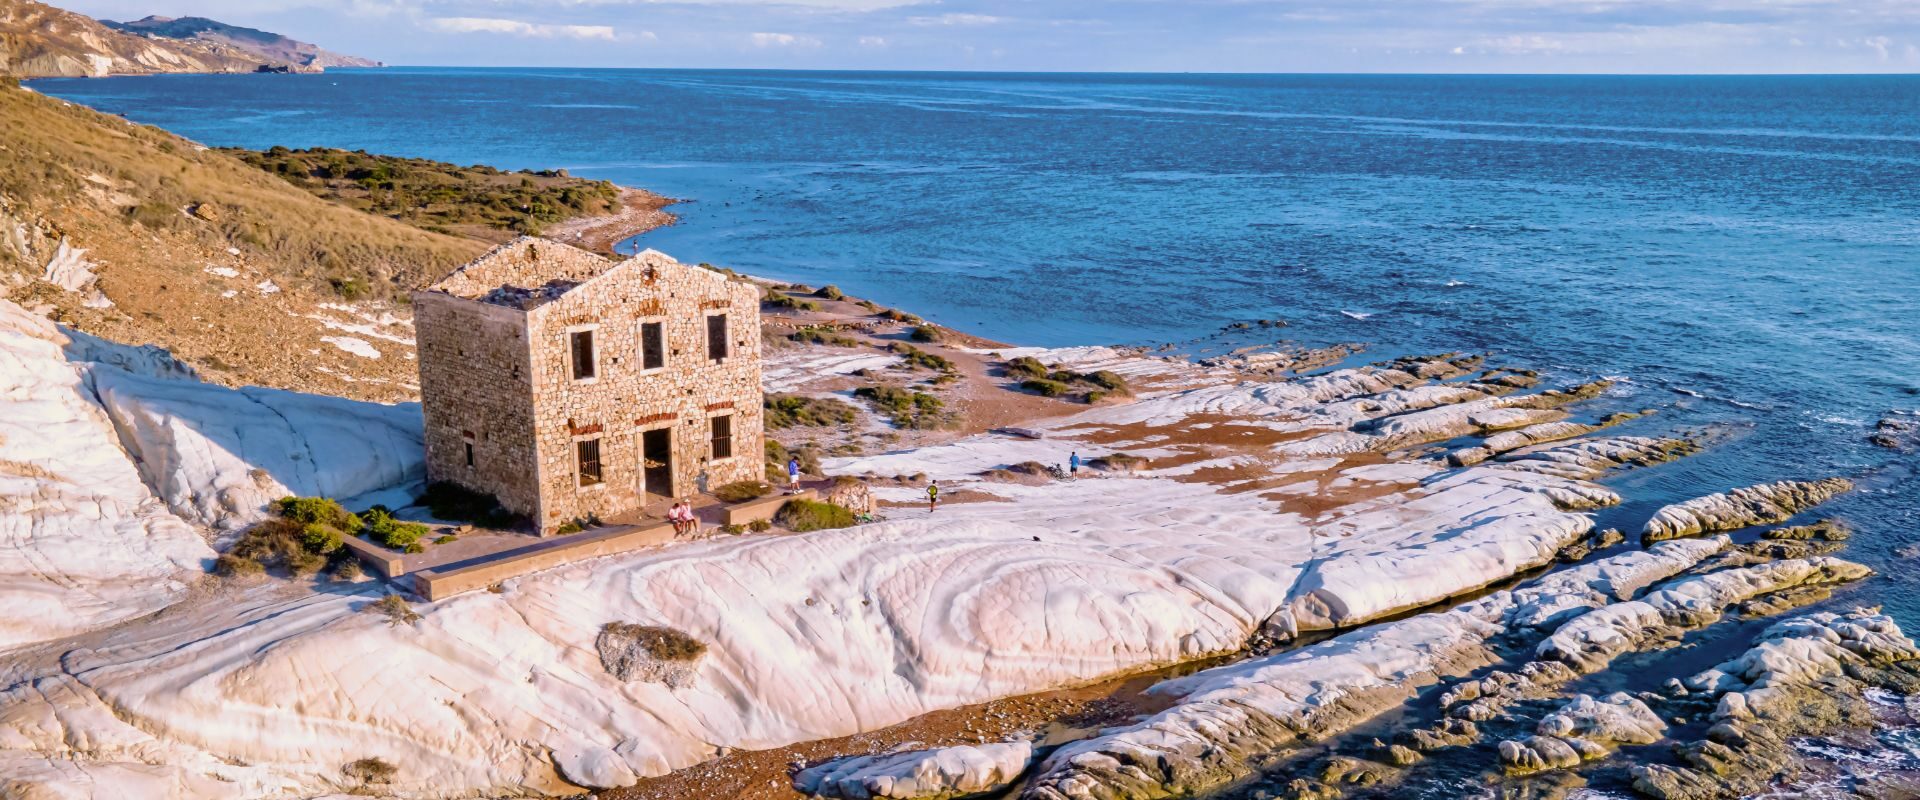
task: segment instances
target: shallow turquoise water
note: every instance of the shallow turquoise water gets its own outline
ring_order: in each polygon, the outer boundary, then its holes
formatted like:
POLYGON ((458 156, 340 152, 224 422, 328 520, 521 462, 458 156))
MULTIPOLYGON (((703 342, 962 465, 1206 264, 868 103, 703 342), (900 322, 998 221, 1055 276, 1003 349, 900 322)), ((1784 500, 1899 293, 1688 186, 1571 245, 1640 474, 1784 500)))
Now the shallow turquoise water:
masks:
POLYGON ((1829 507, 1862 530, 1848 554, 1888 572, 1852 595, 1889 604, 1909 626, 1920 621, 1913 571, 1892 550, 1920 539, 1920 493, 1912 459, 1864 443, 1875 419, 1920 406, 1920 77, 1642 77, 1183 76, 410 69, 299 76, 187 76, 35 81, 36 88, 217 145, 342 147, 512 168, 563 168, 684 197, 683 224, 640 239, 677 257, 842 288, 995 338, 1038 344, 1182 341, 1240 319, 1285 317, 1288 335, 1310 342, 1365 341, 1378 353, 1481 349, 1569 380, 1594 374, 1626 378, 1604 407, 1663 409, 1637 433, 1716 425, 1726 438, 1707 454, 1612 480, 1630 499, 1601 520, 1633 531, 1660 503, 1780 477, 1856 476, 1865 488, 1829 507))

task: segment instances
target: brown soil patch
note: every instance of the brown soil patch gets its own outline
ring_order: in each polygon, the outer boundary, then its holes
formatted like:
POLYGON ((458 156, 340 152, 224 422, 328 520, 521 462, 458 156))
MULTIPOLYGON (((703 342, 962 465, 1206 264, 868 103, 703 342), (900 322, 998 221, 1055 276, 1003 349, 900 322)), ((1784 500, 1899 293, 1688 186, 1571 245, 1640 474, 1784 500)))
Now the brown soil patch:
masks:
POLYGON ((642 780, 637 786, 596 794, 600 800, 662 800, 690 798, 732 798, 736 800, 797 800, 808 797, 791 789, 791 776, 798 768, 845 756, 886 752, 905 743, 927 748, 1001 741, 1039 734, 1044 742, 1077 737, 1100 727, 1121 723, 1141 714, 1152 714, 1171 705, 1165 698, 1141 694, 1170 673, 1162 670, 1128 676, 1079 687, 999 699, 982 704, 932 712, 893 726, 846 737, 801 743, 777 749, 735 752, 664 776, 642 780))

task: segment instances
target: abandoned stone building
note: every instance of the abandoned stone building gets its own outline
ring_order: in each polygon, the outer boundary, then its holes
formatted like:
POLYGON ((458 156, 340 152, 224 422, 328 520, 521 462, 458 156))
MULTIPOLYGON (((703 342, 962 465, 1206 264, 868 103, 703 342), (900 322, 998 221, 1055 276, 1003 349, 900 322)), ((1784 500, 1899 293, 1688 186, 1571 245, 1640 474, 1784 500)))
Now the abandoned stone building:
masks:
POLYGON ((531 517, 542 536, 569 522, 617 517, 659 500, 686 496, 707 487, 764 478, 758 287, 703 268, 683 265, 654 250, 619 261, 555 242, 523 236, 490 252, 413 296, 429 480, 448 481, 495 496, 505 508, 531 517))

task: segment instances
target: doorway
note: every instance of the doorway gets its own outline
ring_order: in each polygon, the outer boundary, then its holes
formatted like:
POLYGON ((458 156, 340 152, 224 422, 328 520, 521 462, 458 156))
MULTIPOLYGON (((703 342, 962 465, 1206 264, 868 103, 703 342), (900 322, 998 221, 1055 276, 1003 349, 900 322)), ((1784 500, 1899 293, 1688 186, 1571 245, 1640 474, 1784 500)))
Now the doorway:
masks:
POLYGON ((643 503, 651 502, 655 498, 674 498, 672 455, 672 428, 661 428, 640 433, 642 462, 641 479, 641 494, 643 503))

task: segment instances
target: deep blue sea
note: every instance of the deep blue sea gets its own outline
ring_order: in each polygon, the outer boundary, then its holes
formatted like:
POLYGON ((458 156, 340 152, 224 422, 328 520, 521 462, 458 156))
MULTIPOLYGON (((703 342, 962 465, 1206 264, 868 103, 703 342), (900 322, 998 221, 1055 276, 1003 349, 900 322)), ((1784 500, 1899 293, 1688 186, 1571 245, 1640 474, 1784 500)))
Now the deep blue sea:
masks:
POLYGON ((1662 409, 1634 433, 1712 427, 1724 436, 1707 454, 1611 480, 1630 500, 1601 519, 1631 532, 1661 503, 1775 478, 1850 475, 1864 488, 1829 507, 1861 530, 1847 554, 1887 572, 1849 595, 1890 605, 1910 627, 1920 624, 1920 573, 1892 553, 1920 539, 1920 487, 1914 459, 1864 442, 1876 419, 1920 408, 1920 77, 1515 77, 976 74, 419 68, 287 76, 171 76, 33 81, 34 88, 220 146, 328 146, 514 168, 562 168, 683 198, 682 223, 639 240, 676 256, 814 284, 829 283, 988 337, 1038 345, 1189 340, 1241 319, 1286 318, 1286 335, 1308 342, 1366 341, 1382 356, 1415 351, 1484 351, 1564 377, 1621 376, 1612 406, 1662 409))

